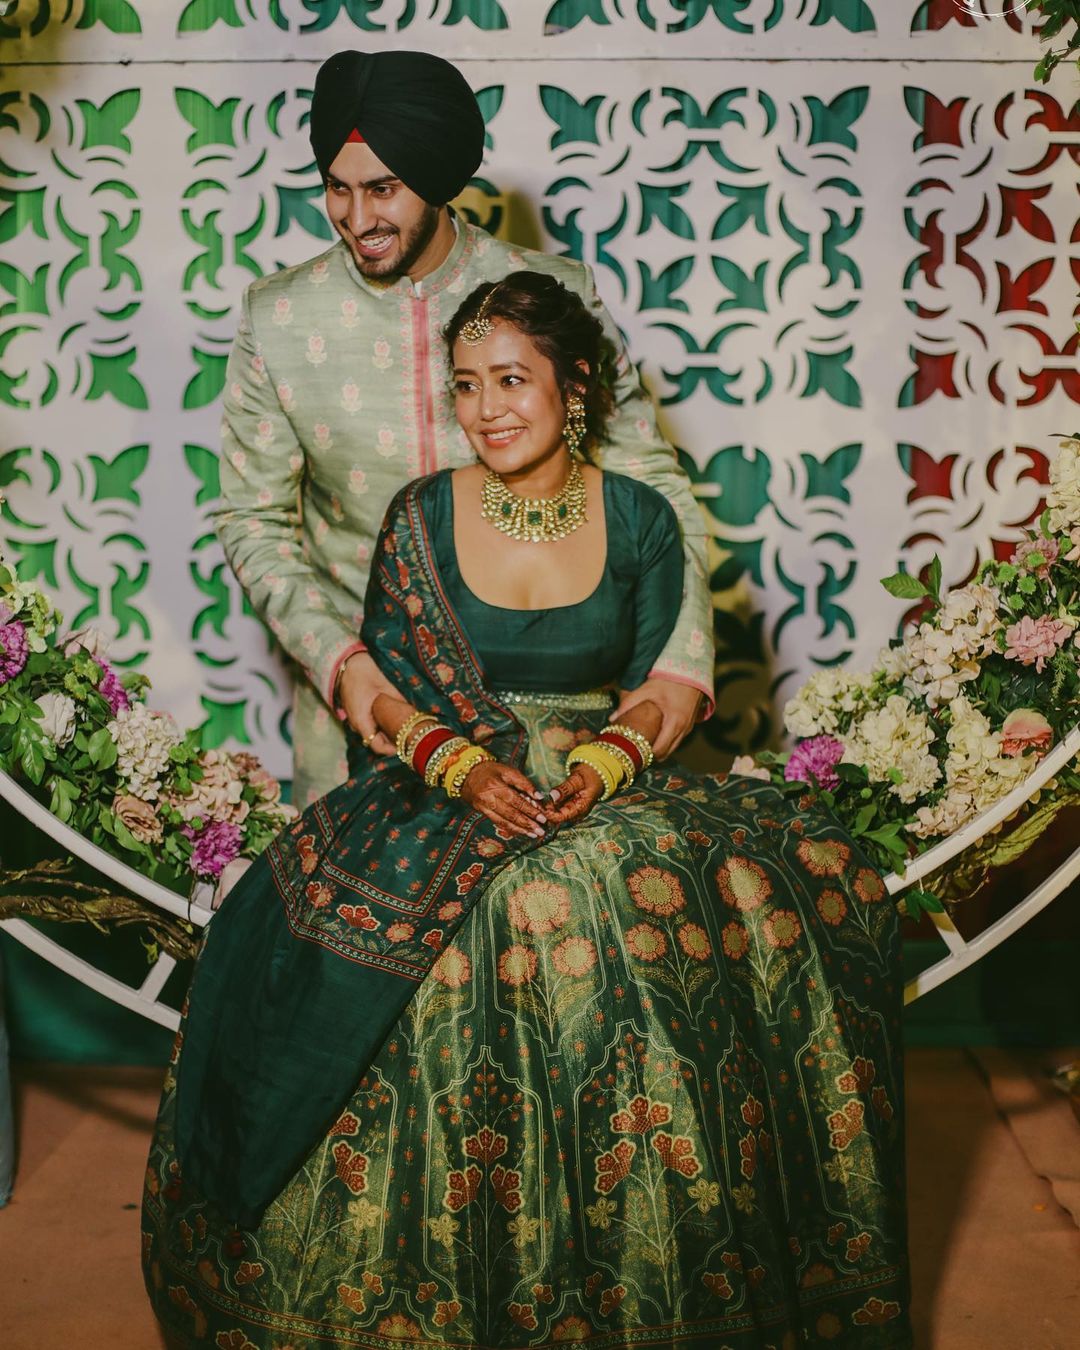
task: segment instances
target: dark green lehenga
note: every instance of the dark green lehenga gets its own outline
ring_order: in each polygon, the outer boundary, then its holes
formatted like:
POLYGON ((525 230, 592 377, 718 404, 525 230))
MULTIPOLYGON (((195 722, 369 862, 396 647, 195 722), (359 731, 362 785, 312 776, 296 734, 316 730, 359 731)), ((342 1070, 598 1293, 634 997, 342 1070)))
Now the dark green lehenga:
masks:
MULTIPOLYGON (((493 833, 477 841, 477 855, 496 869, 328 1127, 253 1229, 235 1229, 179 1175, 175 1145, 175 1078, 170 1070, 150 1159, 144 1213, 144 1266, 157 1315, 179 1344, 236 1350, 395 1345, 522 1348, 563 1344, 721 1347, 908 1346, 897 916, 880 879, 828 815, 759 781, 687 774, 662 767, 533 851, 511 857, 493 833)), ((525 770, 543 787, 561 779, 564 751, 607 719, 597 701, 548 695, 512 705, 529 739, 525 770)), ((450 931, 477 875, 465 872, 437 916, 450 931)))

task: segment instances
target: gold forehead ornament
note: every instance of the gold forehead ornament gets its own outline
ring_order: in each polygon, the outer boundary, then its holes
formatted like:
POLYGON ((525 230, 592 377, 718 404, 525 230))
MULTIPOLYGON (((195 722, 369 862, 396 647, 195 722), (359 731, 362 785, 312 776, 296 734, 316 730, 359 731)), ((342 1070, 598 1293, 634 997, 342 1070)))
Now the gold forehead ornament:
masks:
POLYGON ((467 345, 478 345, 487 339, 494 330, 495 324, 493 320, 487 316, 487 311, 497 288, 497 284, 485 297, 479 309, 474 317, 463 324, 459 332, 459 338, 467 345))

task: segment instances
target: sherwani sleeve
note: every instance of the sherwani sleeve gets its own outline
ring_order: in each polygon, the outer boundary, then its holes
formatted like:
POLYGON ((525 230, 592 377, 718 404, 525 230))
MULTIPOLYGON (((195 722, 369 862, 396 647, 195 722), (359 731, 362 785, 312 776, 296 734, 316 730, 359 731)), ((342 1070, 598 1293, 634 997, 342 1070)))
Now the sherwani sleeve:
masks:
POLYGON ((662 493, 672 505, 681 527, 685 562, 683 589, 678 619, 668 641, 649 674, 653 677, 685 683, 701 691, 707 700, 701 717, 710 717, 714 707, 714 657, 712 604, 707 575, 705 522, 686 475, 679 465, 674 449, 661 437, 651 401, 643 389, 614 322, 597 294, 591 271, 586 268, 585 301, 601 320, 616 353, 615 411, 609 427, 609 442, 602 447, 604 468, 638 479, 662 493))
POLYGON ((261 345, 254 331, 250 289, 245 293, 239 327, 227 367, 220 470, 221 505, 215 514, 215 525, 228 560, 255 610, 331 705, 337 674, 345 658, 363 647, 353 626, 336 610, 316 569, 310 564, 303 541, 300 490, 305 464, 304 450, 280 402, 261 345))

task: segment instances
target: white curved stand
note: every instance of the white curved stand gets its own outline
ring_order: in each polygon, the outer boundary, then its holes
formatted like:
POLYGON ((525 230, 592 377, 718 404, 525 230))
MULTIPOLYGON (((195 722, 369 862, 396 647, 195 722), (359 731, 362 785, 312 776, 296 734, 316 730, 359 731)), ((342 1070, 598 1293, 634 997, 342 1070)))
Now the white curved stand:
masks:
MULTIPOLYGON (((200 883, 190 901, 156 882, 94 844, 60 820, 4 772, 0 770, 0 795, 26 820, 56 841, 62 848, 120 886, 167 913, 203 928, 211 916, 211 888, 200 883)), ((25 920, 11 919, 0 922, 0 927, 45 960, 106 997, 172 1030, 179 1026, 179 1012, 161 999, 162 990, 176 963, 173 957, 161 953, 138 988, 129 986, 78 957, 25 920)))
MULTIPOLYGON (((90 842, 53 815, 8 775, 0 771, 0 795, 25 819, 55 840, 61 847, 125 889, 170 914, 203 928, 212 916, 212 888, 200 883, 190 901, 157 883, 90 842)), ((1080 874, 1080 846, 1053 873, 1007 913, 972 940, 965 939, 945 912, 929 915, 947 949, 946 955, 905 985, 905 1003, 909 1003, 968 968, 1037 915, 1080 874)), ((110 999, 172 1030, 179 1025, 179 1012, 161 999, 161 992, 176 963, 172 957, 161 953, 138 988, 126 985, 78 957, 22 919, 0 920, 0 927, 50 963, 110 999)), ((889 895, 896 895, 935 872, 1010 817, 1080 753, 1080 730, 1078 726, 1009 794, 913 861, 902 874, 891 873, 885 880, 889 895)))

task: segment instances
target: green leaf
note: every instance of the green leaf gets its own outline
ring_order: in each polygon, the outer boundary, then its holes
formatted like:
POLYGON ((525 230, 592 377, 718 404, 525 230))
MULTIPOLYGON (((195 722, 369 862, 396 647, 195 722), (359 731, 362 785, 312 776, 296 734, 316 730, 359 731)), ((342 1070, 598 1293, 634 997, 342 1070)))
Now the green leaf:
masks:
POLYGON ((102 727, 89 738, 87 752, 94 767, 103 771, 113 766, 117 760, 117 750, 107 727, 102 727))
POLYGON ((39 785, 43 779, 45 764, 45 757, 42 744, 38 741, 33 741, 25 746, 20 759, 21 766, 24 774, 34 785, 39 785))
POLYGON ((185 144, 188 153, 213 145, 235 147, 234 125, 235 115, 241 101, 239 97, 229 97, 216 104, 208 97, 196 90, 185 88, 177 88, 174 93, 177 108, 184 119, 193 129, 185 144))
POLYGON ((881 580, 881 584, 889 594, 902 599, 919 599, 925 597, 928 593, 926 585, 917 577, 904 572, 900 572, 881 580))
POLYGON ((123 500, 141 506, 141 498, 134 484, 145 470, 149 459, 149 445, 132 445, 117 454, 110 462, 93 453, 88 457, 94 472, 95 483, 93 501, 110 500, 123 500))
POLYGON ((117 92, 98 106, 84 99, 75 100, 83 116, 84 128, 82 149, 104 146, 115 147, 130 153, 133 145, 125 130, 138 111, 141 95, 139 89, 129 89, 117 92))
POLYGON ((86 396, 89 401, 109 395, 125 406, 133 409, 144 410, 149 406, 144 386, 131 369, 138 355, 137 349, 133 347, 126 352, 111 354, 90 353, 92 375, 91 386, 86 396))
POLYGON ((927 912, 938 913, 944 912, 944 907, 939 898, 929 891, 915 888, 904 893, 904 902, 908 917, 914 920, 919 918, 922 914, 927 912))
POLYGON ((243 26, 244 20, 237 10, 236 0, 190 0, 178 19, 178 33, 206 31, 220 21, 228 26, 238 28, 243 26))
POLYGON ((927 587, 929 595, 936 601, 940 599, 942 579, 942 564, 939 556, 935 554, 929 566, 927 587))
POLYGON ((81 794, 80 789, 78 785, 66 779, 54 777, 49 782, 51 793, 49 808, 51 812, 64 822, 69 821, 72 815, 74 806, 81 794))

